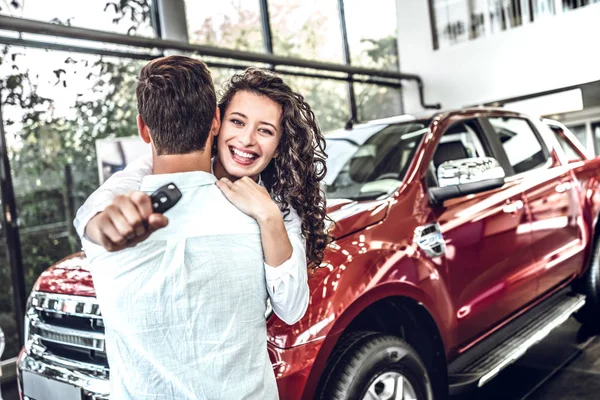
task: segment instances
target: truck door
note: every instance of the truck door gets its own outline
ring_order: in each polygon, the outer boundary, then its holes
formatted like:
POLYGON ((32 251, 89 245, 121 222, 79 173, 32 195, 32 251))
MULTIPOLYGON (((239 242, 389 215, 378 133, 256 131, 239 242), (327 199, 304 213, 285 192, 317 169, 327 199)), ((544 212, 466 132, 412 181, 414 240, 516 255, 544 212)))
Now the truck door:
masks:
MULTIPOLYGON (((536 126, 526 119, 514 117, 489 117, 489 122, 499 137, 513 170, 513 176, 509 179, 522 185, 531 218, 532 251, 540 264, 539 273, 539 294, 543 294, 572 278, 581 268, 584 258, 584 248, 582 220, 578 189, 569 166, 561 164, 557 157, 551 153, 536 126)), ((543 125, 538 129, 549 129, 543 125)))
MULTIPOLYGON (((450 295, 452 299, 457 323, 457 343, 466 344, 499 323, 535 298, 537 291, 537 280, 535 274, 535 260, 530 249, 531 237, 528 231, 529 222, 521 187, 518 183, 511 182, 498 189, 448 200, 443 205, 432 207, 446 243, 445 260, 447 264, 450 295)), ((477 119, 458 121, 444 131, 431 162, 427 180, 429 188, 437 183, 431 176, 443 162, 462 158, 491 157, 495 155, 477 119)))

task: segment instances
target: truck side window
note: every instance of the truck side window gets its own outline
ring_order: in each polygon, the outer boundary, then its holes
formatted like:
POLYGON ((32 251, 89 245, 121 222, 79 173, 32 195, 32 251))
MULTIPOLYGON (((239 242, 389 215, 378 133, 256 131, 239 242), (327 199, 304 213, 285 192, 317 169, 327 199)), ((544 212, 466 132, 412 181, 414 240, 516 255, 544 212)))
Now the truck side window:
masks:
POLYGON ((584 159, 578 152, 572 145, 572 144, 564 139, 561 133, 561 128, 554 126, 550 126, 552 132, 553 132, 561 147, 565 153, 569 161, 580 161, 584 159))
POLYGON ((444 162, 462 159, 485 157, 489 156, 489 152, 484 146, 474 122, 469 120, 457 123, 453 125, 444 132, 438 144, 430 165, 427 179, 428 187, 437 186, 437 169, 444 162))
POLYGON ((543 149, 542 144, 530 125, 525 119, 509 117, 490 117, 488 119, 494 129, 500 140, 510 163, 516 174, 518 174, 535 169, 544 165, 548 159, 543 149))

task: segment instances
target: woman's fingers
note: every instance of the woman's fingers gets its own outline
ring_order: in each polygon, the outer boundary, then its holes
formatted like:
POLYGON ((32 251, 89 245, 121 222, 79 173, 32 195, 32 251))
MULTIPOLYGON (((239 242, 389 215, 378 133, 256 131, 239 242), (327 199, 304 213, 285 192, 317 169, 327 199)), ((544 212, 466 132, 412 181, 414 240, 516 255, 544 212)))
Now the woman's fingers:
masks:
POLYGON ((222 178, 218 181, 225 185, 230 189, 234 187, 234 182, 230 181, 229 179, 224 177, 225 178, 222 178))
POLYGON ((227 198, 231 198, 230 197, 233 193, 234 188, 234 184, 232 182, 225 178, 221 178, 220 180, 216 182, 217 185, 227 198))
POLYGON ((256 189, 261 188, 261 186, 251 178, 247 176, 243 177, 235 182, 241 186, 248 188, 252 188, 256 189))

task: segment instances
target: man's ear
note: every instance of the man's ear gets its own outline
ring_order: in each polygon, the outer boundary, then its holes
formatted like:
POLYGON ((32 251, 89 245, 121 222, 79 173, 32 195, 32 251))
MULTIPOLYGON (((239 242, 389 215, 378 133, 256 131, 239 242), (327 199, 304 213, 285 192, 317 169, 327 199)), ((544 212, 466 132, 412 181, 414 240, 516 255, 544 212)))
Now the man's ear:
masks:
POLYGON ((152 142, 151 137, 148 126, 146 124, 138 113, 137 118, 137 124, 139 136, 141 137, 144 142, 149 144, 152 142))
POLYGON ((211 129, 211 133, 213 136, 217 136, 220 130, 221 124, 220 110, 217 106, 214 117, 212 121, 211 129))

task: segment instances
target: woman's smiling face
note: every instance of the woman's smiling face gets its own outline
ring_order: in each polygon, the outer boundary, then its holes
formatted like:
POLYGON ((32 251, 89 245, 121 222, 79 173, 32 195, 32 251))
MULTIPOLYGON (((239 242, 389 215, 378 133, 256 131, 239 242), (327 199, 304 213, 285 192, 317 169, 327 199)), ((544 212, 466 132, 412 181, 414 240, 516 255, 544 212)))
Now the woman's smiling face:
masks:
POLYGON ((257 180, 259 175, 267 166, 273 158, 277 156, 277 150, 282 134, 281 122, 282 110, 280 105, 267 97, 258 95, 247 91, 240 91, 233 96, 225 112, 217 139, 218 156, 217 167, 215 172, 220 179, 222 174, 233 180, 246 176, 257 180))

